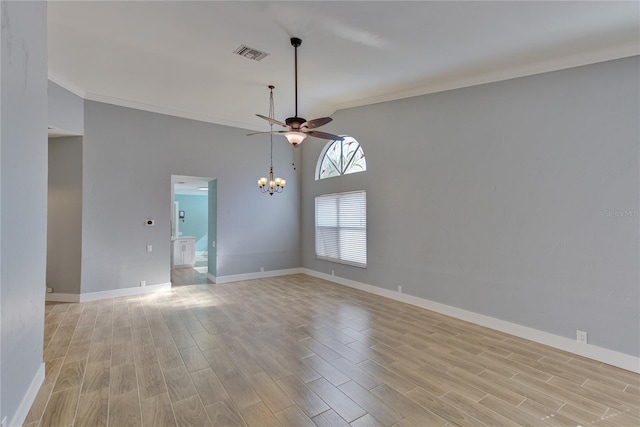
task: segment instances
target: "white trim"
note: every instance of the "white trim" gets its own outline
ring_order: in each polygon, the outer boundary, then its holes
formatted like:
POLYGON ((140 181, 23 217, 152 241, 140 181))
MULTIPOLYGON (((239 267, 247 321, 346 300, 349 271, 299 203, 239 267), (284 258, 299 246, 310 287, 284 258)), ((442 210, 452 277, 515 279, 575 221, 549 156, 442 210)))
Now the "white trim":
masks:
POLYGON ((59 302, 80 303, 80 294, 57 293, 47 293, 44 301, 55 302, 59 302))
POLYGON ((255 123, 247 123, 216 117, 175 109, 168 107, 151 104, 94 93, 87 92, 84 100, 99 102, 149 112, 183 118, 237 128, 244 129, 261 130, 257 128, 255 123))
POLYGON ((607 48, 585 53, 580 53, 536 63, 513 67, 509 69, 502 69, 478 75, 471 75, 465 78, 460 78, 456 80, 414 88, 404 91, 396 92, 334 104, 333 107, 336 111, 418 96, 480 85, 556 71, 636 56, 640 53, 637 41, 633 41, 622 45, 611 48, 607 48))
POLYGON ((30 385, 22 399, 13 417, 8 424, 9 427, 18 427, 22 426, 28 414, 28 413, 36 398, 40 388, 45 378, 45 363, 42 363, 32 380, 30 385))
POLYGON ((302 273, 363 291, 406 303, 462 320, 486 327, 565 351, 640 374, 640 358, 608 349, 589 344, 583 344, 571 339, 517 324, 436 302, 421 298, 381 288, 352 280, 331 275, 302 267, 302 273))
POLYGON ((271 277, 282 276, 302 273, 303 269, 297 268, 289 269, 266 271, 262 272, 250 273, 216 277, 215 283, 217 284, 256 279, 271 277))
POLYGON ((49 71, 48 76, 48 80, 67 90, 77 96, 81 98, 85 99, 86 95, 86 91, 78 86, 65 80, 65 79, 49 71))
POLYGON ((217 279, 216 276, 211 275, 213 274, 207 273, 207 278, 214 283, 217 283, 217 279))
POLYGON ((171 282, 159 284, 142 287, 134 287, 121 289, 117 289, 88 293, 80 294, 80 302, 86 302, 119 297, 128 296, 132 296, 151 293, 170 291, 171 289, 171 282))
POLYGON ((94 292, 77 294, 51 293, 46 294, 46 301, 78 303, 127 296, 132 296, 151 293, 168 291, 171 290, 171 282, 159 284, 142 287, 135 287, 94 292))

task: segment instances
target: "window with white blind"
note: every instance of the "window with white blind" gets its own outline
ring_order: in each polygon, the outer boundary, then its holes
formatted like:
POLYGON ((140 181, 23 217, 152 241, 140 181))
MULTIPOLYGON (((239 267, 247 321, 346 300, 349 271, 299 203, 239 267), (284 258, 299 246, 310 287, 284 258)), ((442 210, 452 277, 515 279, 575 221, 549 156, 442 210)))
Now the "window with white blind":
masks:
POLYGON ((315 227, 315 243, 316 257, 322 259, 365 268, 367 264, 367 239, 366 216, 366 191, 353 192, 316 196, 315 201, 316 220, 315 227))

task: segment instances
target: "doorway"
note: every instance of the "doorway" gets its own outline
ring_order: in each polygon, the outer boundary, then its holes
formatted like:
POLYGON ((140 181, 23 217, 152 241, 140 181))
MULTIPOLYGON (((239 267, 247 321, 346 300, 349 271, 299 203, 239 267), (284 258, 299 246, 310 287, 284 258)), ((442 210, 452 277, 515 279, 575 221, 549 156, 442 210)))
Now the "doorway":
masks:
POLYGON ((216 203, 217 191, 216 180, 212 178, 177 175, 171 175, 171 280, 173 286, 180 286, 198 284, 205 284, 215 281, 216 251, 216 203))

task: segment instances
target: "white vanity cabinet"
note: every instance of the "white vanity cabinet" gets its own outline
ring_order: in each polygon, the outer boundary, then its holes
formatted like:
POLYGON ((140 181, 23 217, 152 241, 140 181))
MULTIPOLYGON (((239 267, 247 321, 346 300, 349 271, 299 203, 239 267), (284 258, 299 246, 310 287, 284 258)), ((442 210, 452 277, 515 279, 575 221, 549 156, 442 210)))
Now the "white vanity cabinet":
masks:
POLYGON ((173 246, 172 259, 174 268, 187 267, 193 267, 195 264, 195 238, 189 237, 182 237, 180 238, 176 238, 173 242, 173 246))

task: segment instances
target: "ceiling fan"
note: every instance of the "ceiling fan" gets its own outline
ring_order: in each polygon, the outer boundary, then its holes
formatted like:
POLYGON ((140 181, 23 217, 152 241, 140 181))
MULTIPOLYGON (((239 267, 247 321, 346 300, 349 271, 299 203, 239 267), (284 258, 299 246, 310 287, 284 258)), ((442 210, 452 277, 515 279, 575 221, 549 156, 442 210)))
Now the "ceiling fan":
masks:
POLYGON ((306 137, 310 136, 322 139, 335 140, 342 140, 342 137, 313 129, 324 125, 333 120, 329 117, 319 118, 307 121, 307 120, 298 116, 298 79, 297 48, 303 43, 300 38, 292 37, 290 41, 295 50, 295 115, 286 119, 284 123, 269 117, 259 114, 255 114, 259 117, 270 122, 272 124, 278 125, 287 128, 287 130, 251 133, 247 136, 265 134, 283 134, 291 145, 296 146, 303 142, 306 137))

